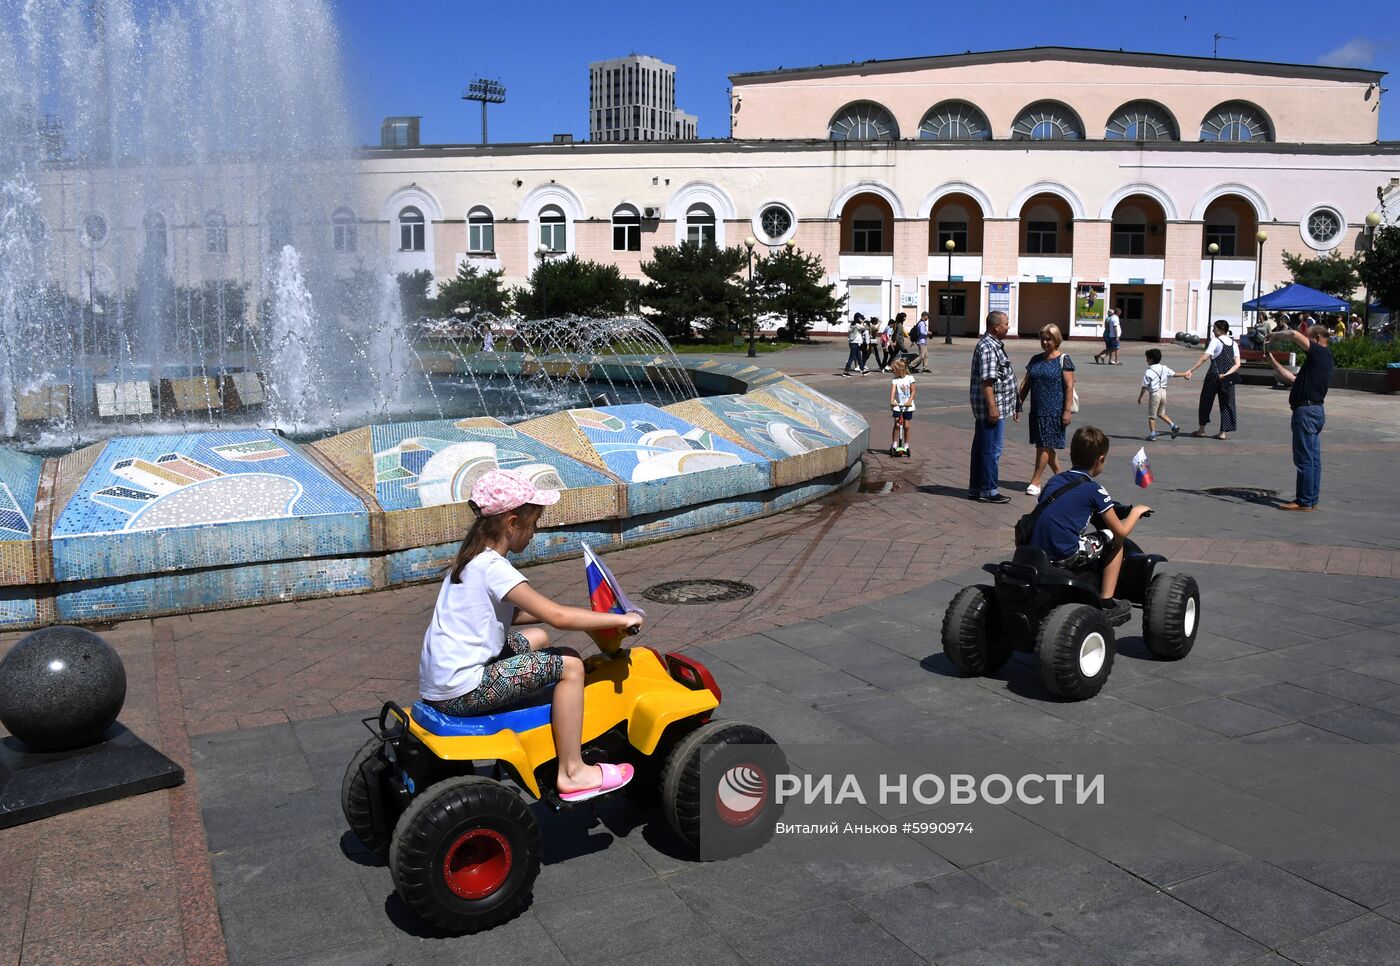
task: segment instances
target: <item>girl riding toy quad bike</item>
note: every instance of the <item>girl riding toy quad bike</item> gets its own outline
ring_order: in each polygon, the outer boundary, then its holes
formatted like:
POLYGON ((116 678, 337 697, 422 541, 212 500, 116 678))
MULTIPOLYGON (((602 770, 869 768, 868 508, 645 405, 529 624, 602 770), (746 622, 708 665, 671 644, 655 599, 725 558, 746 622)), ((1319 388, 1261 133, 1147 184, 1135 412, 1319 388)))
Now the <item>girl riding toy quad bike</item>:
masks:
MULTIPOLYGON (((556 759, 550 724, 550 695, 547 691, 522 707, 471 717, 445 715, 419 700, 408 711, 391 702, 365 723, 373 735, 350 761, 342 786, 342 808, 349 826, 367 847, 387 854, 394 886, 405 903, 432 925, 454 932, 475 932, 505 922, 527 908, 540 866, 541 832, 527 799, 541 799, 557 809, 567 806, 555 790, 556 759)), ((755 850, 770 838, 783 809, 773 795, 777 775, 786 771, 786 758, 771 737, 749 723, 711 719, 722 693, 707 668, 687 656, 660 653, 646 646, 623 648, 620 634, 598 631, 593 638, 603 652, 585 660, 583 741, 585 758, 630 759, 638 773, 629 790, 659 792, 663 812, 672 829, 704 860, 727 858, 755 850)))

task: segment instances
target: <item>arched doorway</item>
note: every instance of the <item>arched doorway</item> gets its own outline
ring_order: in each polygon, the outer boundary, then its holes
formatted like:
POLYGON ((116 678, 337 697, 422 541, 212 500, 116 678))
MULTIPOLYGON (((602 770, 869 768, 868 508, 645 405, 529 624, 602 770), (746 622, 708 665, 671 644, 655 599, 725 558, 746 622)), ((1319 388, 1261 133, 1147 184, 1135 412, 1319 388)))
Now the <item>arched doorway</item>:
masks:
POLYGON ((1132 194, 1119 201, 1112 213, 1110 244, 1110 289, 1107 302, 1119 312, 1123 339, 1159 339, 1163 329, 1163 277, 1166 235, 1166 214, 1160 202, 1147 194, 1132 194))
POLYGON ((1253 288, 1257 250, 1258 213, 1250 199, 1238 194, 1223 194, 1210 202, 1203 213, 1202 250, 1202 284, 1196 330, 1205 333, 1213 320, 1223 319, 1237 330, 1242 326, 1244 317, 1242 306, 1248 289, 1253 288), (1211 244, 1218 245, 1213 274, 1210 268, 1211 256, 1209 249, 1211 244))
POLYGON ((1043 325, 1055 323, 1067 338, 1071 331, 1072 311, 1071 292, 1073 209, 1066 199, 1052 192, 1043 192, 1026 199, 1019 213, 1019 246, 1022 280, 1019 286, 1016 333, 1025 338, 1035 338, 1043 325))
POLYGON ((953 192, 942 197, 934 204, 929 217, 929 277, 928 304, 933 331, 967 335, 979 334, 981 315, 981 281, 980 258, 983 252, 984 225, 982 207, 978 200, 963 192, 953 192), (946 244, 950 240, 955 244, 952 272, 948 269, 949 262, 946 244), (976 270, 972 272, 970 258, 975 260, 976 270))
POLYGON ((841 212, 841 254, 892 254, 894 238, 894 217, 892 207, 884 197, 871 192, 863 192, 855 195, 846 202, 841 212))

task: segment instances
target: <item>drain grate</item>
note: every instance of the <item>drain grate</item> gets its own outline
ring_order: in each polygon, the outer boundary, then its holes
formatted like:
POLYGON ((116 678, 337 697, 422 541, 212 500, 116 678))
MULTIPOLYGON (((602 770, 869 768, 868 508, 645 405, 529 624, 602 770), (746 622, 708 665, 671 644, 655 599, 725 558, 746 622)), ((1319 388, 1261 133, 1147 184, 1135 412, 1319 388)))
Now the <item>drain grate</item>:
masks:
POLYGON ((666 582, 649 587, 641 592, 643 597, 660 603, 675 604, 700 604, 742 599, 752 596, 757 590, 754 586, 738 581, 719 579, 692 579, 666 582))
POLYGON ((1231 497, 1248 500, 1261 500, 1273 498, 1278 495, 1278 491, 1273 489, 1243 486, 1218 486, 1205 488, 1205 492, 1215 496, 1231 497))

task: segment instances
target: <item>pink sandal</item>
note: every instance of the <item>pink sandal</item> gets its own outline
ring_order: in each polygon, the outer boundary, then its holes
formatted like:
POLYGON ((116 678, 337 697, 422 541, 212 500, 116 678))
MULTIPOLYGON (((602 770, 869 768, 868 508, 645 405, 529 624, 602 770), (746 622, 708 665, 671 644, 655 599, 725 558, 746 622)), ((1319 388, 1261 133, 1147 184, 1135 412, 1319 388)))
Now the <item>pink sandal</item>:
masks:
POLYGON ((568 793, 560 793, 559 798, 563 801, 571 803, 585 801, 619 789, 628 784, 635 774, 632 764, 625 763, 618 765, 604 763, 599 765, 603 775, 602 783, 596 787, 568 793))

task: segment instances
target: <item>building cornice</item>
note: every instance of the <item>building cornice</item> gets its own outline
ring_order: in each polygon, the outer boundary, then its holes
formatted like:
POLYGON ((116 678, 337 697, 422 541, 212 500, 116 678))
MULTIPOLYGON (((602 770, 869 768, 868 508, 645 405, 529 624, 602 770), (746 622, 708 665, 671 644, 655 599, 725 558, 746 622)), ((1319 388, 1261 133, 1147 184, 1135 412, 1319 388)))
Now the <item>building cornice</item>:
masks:
POLYGON ((1386 72, 1352 68, 1114 50, 1050 46, 866 61, 840 65, 818 65, 762 71, 733 73, 728 76, 732 86, 779 82, 786 80, 894 73, 928 69, 1038 61, 1055 61, 1203 71, 1323 80, 1353 83, 1378 83, 1386 72))

